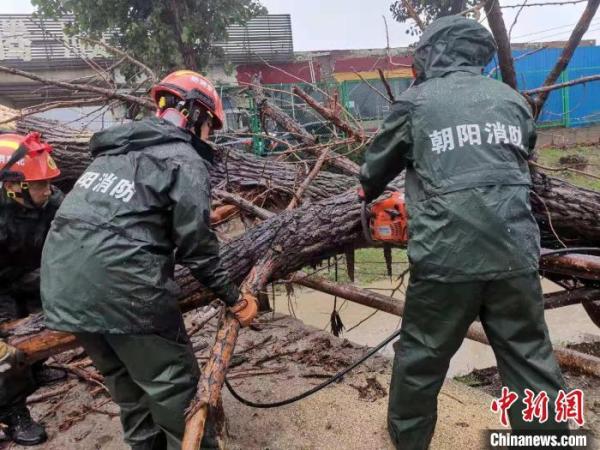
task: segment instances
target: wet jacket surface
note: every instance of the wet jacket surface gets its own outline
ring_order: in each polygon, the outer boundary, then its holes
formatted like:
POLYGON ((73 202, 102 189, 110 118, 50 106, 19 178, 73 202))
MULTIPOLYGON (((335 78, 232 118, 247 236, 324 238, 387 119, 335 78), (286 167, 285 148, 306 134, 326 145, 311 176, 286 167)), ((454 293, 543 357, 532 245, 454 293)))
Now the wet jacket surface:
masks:
POLYGON ((187 132, 159 119, 152 118, 108 129, 94 135, 89 145, 94 159, 66 197, 51 228, 42 256, 42 298, 48 327, 64 331, 111 333, 150 333, 163 331, 180 325, 181 317, 177 302, 180 291, 174 279, 175 263, 187 266, 195 277, 229 305, 238 299, 238 290, 221 266, 218 241, 210 226, 210 185, 207 165, 212 160, 210 147, 187 132))
POLYGON ((369 201, 380 195, 387 184, 402 171, 406 169, 406 198, 409 216, 409 256, 414 278, 451 282, 508 278, 537 270, 539 253, 539 230, 531 211, 529 196, 531 183, 528 160, 535 144, 535 125, 526 101, 515 91, 501 82, 482 76, 482 69, 492 58, 495 48, 492 35, 475 22, 452 16, 438 20, 426 30, 415 52, 416 84, 401 95, 366 154, 360 179, 369 201))
POLYGON ((52 187, 52 193, 49 200, 43 208, 28 208, 7 197, 6 193, 0 188, 0 290, 6 288, 26 274, 40 267, 42 248, 51 223, 64 197, 59 189, 52 187))

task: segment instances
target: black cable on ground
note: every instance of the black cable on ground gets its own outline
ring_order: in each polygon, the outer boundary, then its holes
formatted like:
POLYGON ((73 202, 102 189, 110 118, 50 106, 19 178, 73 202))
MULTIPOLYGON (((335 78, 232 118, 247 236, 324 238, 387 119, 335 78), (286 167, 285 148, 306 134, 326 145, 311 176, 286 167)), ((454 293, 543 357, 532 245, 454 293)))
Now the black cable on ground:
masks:
POLYGON ((348 367, 339 372, 327 380, 311 389, 288 399, 270 403, 257 403, 247 399, 243 398, 240 394, 236 392, 227 379, 225 379, 225 384, 233 397, 244 405, 256 408, 273 408, 287 405, 305 398, 317 392, 331 384, 341 379, 349 372, 370 358, 394 339, 399 336, 401 330, 397 330, 383 341, 358 360, 348 367))
MULTIPOLYGON (((256 408, 273 408, 288 405, 308 397, 335 382, 341 379, 348 373, 358 366, 362 364, 370 358, 394 339, 400 335, 401 330, 397 330, 383 341, 350 366, 344 369, 322 383, 314 387, 309 390, 290 398, 283 400, 270 403, 259 403, 243 398, 233 387, 225 377, 225 384, 234 398, 244 405, 256 408)), ((541 256, 544 257, 572 253, 595 254, 600 255, 600 248, 596 247, 575 247, 553 250, 541 256)))

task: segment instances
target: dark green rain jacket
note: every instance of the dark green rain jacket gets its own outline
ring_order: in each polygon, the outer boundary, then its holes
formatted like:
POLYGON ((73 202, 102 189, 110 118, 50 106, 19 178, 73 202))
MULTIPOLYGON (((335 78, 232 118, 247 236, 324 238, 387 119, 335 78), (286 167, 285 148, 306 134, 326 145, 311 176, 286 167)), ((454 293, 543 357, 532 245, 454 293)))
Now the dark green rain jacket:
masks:
POLYGON ((451 15, 435 21, 424 33, 415 51, 414 64, 417 77, 416 84, 401 95, 366 154, 360 177, 368 201, 380 196, 387 183, 406 169, 405 191, 409 218, 409 241, 408 250, 412 277, 447 282, 509 278, 537 270, 539 253, 539 230, 531 211, 529 196, 531 183, 528 161, 536 141, 535 126, 526 101, 515 91, 501 82, 482 76, 482 69, 491 59, 495 51, 495 43, 490 33, 475 21, 451 15))
POLYGON ((52 193, 47 203, 41 208, 27 208, 9 198, 0 186, 0 290, 9 286, 23 276, 39 268, 43 245, 51 223, 64 197, 59 189, 52 187, 52 193))
POLYGON ((188 267, 196 278, 230 306, 237 301, 238 291, 221 265, 217 238, 210 227, 210 188, 207 164, 212 159, 210 147, 187 132, 164 121, 152 118, 108 129, 94 135, 90 143, 93 162, 78 180, 57 213, 43 250, 41 294, 48 327, 63 331, 127 334, 151 333, 172 330, 180 324, 181 316, 177 301, 180 291, 174 279, 174 265, 178 263, 188 267))

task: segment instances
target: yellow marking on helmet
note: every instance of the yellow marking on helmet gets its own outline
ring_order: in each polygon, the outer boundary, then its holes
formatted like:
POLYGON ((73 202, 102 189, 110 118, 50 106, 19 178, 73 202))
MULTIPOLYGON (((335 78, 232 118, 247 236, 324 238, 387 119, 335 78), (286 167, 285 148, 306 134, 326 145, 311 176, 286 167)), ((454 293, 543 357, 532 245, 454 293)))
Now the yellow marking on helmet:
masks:
POLYGON ((161 109, 164 109, 166 107, 167 103, 166 97, 162 96, 161 96, 158 103, 158 107, 161 109))
POLYGON ((17 150, 20 145, 20 143, 15 141, 9 140, 0 140, 0 147, 7 147, 12 149, 17 150))
POLYGON ((57 168, 57 166, 55 162, 51 156, 49 154, 47 157, 47 163, 48 167, 52 170, 56 170, 57 168))

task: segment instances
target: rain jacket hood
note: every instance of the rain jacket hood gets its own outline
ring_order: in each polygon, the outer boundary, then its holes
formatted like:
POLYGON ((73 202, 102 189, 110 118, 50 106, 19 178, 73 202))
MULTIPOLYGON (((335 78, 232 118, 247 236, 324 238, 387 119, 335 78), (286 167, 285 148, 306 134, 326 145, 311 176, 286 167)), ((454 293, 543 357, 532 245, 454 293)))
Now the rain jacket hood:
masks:
POLYGON ((418 77, 418 82, 437 77, 442 77, 451 72, 462 71, 481 74, 482 70, 491 60, 496 50, 495 42, 490 32, 476 21, 459 16, 449 16, 438 19, 427 28, 419 42, 415 51, 413 64, 418 77))
POLYGON ((94 134, 90 141, 90 151, 93 157, 104 155, 116 155, 143 150, 151 146, 180 142, 190 144, 199 155, 209 162, 213 163, 213 156, 211 146, 188 131, 180 128, 164 120, 156 118, 149 118, 144 120, 116 126, 94 134))

